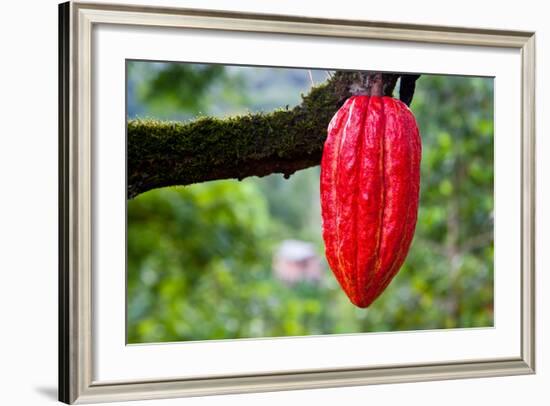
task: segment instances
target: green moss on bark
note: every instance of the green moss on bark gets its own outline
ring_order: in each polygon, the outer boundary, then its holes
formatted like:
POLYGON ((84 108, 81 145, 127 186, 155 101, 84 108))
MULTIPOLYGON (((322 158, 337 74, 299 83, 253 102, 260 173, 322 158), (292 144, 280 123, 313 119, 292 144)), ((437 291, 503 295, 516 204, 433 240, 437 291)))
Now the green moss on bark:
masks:
POLYGON ((273 173, 283 173, 286 177, 298 170, 319 164, 326 135, 326 130, 330 119, 350 94, 351 83, 354 79, 354 73, 338 72, 327 83, 312 89, 299 106, 292 109, 277 110, 272 112, 245 115, 220 119, 206 116, 190 122, 165 122, 150 120, 129 120, 127 129, 128 143, 128 197, 131 198, 150 189, 167 186, 184 185, 211 180, 229 178, 241 179, 250 176, 263 176, 273 173))

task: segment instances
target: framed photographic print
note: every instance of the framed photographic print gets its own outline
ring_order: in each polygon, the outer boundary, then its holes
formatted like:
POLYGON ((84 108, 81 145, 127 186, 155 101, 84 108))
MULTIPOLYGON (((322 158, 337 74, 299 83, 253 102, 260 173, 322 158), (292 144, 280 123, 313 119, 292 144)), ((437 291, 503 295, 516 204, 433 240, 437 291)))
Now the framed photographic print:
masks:
POLYGON ((534 373, 534 33, 238 13, 233 12, 71 2, 59 6, 60 239, 59 398, 66 403, 143 399, 526 374, 534 373))

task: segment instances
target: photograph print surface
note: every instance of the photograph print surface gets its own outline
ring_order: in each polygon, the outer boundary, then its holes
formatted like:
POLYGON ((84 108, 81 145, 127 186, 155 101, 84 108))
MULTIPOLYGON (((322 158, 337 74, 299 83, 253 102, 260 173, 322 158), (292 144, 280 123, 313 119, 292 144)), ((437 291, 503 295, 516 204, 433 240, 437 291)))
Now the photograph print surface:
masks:
POLYGON ((437 75, 128 60, 126 64, 127 182, 127 339, 129 344, 144 343, 405 331, 493 326, 493 78, 437 75))

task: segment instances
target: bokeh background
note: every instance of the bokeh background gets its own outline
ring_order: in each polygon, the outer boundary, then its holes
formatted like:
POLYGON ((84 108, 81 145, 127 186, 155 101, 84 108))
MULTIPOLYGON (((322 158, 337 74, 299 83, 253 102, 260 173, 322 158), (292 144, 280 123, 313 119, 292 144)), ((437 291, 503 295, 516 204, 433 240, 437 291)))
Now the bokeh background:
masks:
MULTIPOLYGON (((300 171, 287 179, 278 173, 263 178, 251 177, 242 181, 226 180, 153 190, 128 201, 127 331, 129 343, 155 342, 452 328, 484 327, 493 326, 493 78, 421 75, 411 108, 416 116, 422 137, 423 148, 420 210, 415 238, 404 266, 383 294, 366 310, 352 305, 339 287, 325 261, 321 229, 319 194, 319 166, 300 171)), ((153 118, 167 120, 191 120, 202 115, 221 117, 297 105, 311 87, 327 80, 331 72, 314 70, 127 61, 127 118, 153 118)))

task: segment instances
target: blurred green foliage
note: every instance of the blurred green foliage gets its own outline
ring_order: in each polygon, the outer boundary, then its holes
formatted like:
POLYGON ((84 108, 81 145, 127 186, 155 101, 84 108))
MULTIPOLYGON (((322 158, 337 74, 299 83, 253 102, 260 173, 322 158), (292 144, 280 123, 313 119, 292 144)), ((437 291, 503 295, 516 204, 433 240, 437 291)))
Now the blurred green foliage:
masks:
MULTIPOLYGON (((492 326, 493 317, 493 80, 488 78, 424 75, 419 80, 411 109, 417 118, 423 141, 421 201, 416 234, 407 260, 399 273, 380 298, 367 309, 355 308, 342 292, 324 261, 318 190, 319 167, 311 168, 284 179, 282 175, 210 182, 183 187, 152 190, 128 202, 128 339, 129 343, 387 331, 492 326), (322 260, 322 280, 289 285, 277 279, 272 272, 272 254, 284 239, 299 239, 312 242, 322 260)), ((312 80, 307 70, 215 66, 222 70, 206 80, 205 65, 165 64, 159 67, 145 62, 133 62, 128 75, 128 115, 154 116, 158 100, 172 105, 168 118, 191 117, 198 111, 212 116, 263 109, 267 110, 298 102, 300 92, 307 92, 312 80), (185 92, 162 91, 159 85, 154 96, 144 90, 137 92, 134 87, 149 89, 156 87, 165 71, 177 73, 176 82, 191 89, 199 89, 192 98, 185 92), (236 90, 236 82, 240 87, 236 98, 215 98, 221 86, 236 90)), ((326 71, 311 71, 317 83, 326 77, 326 71)))
POLYGON ((231 75, 223 65, 186 64, 157 62, 152 63, 133 61, 129 61, 127 66, 128 88, 128 111, 130 118, 140 113, 160 119, 188 119, 197 115, 208 113, 210 106, 216 105, 223 110, 230 112, 231 106, 240 105, 247 102, 245 93, 240 91, 243 85, 243 77, 239 75, 231 75), (145 100, 147 104, 146 109, 141 108, 137 99, 145 100))

